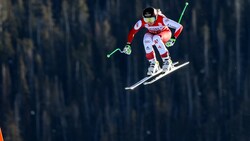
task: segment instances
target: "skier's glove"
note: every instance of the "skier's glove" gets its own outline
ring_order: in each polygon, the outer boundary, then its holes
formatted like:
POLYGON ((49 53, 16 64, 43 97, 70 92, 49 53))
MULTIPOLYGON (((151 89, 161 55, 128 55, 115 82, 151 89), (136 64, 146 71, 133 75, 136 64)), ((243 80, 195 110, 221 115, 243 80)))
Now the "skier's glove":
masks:
POLYGON ((123 51, 125 54, 130 55, 132 51, 131 48, 131 44, 127 44, 124 48, 123 51))
POLYGON ((168 43, 164 44, 168 47, 169 47, 173 46, 176 40, 173 36, 169 41, 166 42, 168 43))

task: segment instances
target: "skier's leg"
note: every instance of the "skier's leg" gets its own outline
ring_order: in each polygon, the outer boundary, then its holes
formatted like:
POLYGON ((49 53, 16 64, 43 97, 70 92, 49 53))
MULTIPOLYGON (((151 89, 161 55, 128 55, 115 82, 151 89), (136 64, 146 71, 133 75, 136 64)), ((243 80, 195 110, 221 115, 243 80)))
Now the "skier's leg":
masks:
POLYGON ((150 75, 154 74, 155 73, 159 70, 159 64, 157 60, 156 59, 155 52, 153 46, 154 45, 153 38, 153 34, 147 33, 144 36, 143 40, 144 48, 146 53, 146 57, 148 60, 150 64, 150 66, 149 66, 147 74, 150 75))
POLYGON ((168 41, 171 37, 171 32, 169 29, 168 31, 164 31, 159 34, 153 36, 153 40, 155 44, 155 45, 157 48, 163 61, 163 65, 162 67, 163 71, 167 71, 171 69, 172 63, 171 58, 169 54, 169 52, 164 43, 168 41))
POLYGON ((146 33, 144 36, 143 40, 144 50, 145 48, 146 58, 149 60, 156 59, 155 54, 155 50, 154 52, 153 45, 154 45, 153 42, 153 35, 149 33, 146 33))

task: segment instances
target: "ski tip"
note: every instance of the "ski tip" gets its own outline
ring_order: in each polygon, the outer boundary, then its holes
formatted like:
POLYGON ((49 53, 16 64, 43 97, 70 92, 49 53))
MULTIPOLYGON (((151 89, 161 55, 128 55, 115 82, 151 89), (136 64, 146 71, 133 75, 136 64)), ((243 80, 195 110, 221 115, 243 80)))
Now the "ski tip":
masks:
POLYGON ((152 84, 148 82, 144 82, 146 83, 143 83, 143 85, 147 85, 152 84))
POLYGON ((129 87, 126 87, 125 90, 133 90, 129 87))
POLYGON ((186 62, 185 62, 178 66, 184 66, 189 64, 191 62, 188 61, 186 62))

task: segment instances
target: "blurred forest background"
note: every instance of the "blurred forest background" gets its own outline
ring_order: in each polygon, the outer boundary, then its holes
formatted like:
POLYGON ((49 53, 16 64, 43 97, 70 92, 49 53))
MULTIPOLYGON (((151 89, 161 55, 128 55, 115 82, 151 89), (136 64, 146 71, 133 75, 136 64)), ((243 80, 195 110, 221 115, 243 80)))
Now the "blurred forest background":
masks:
POLYGON ((145 76, 148 65, 143 48, 142 39, 145 29, 139 31, 132 44, 132 52, 130 56, 118 53, 109 58, 105 56, 116 48, 123 48, 126 42, 128 32, 141 16, 141 12, 145 7, 150 5, 160 9, 168 17, 177 21, 187 1, 169 0, 0 0, 0 114, 0 124, 6 141, 250 141, 250 57, 250 35, 249 0, 196 0, 190 1, 181 23, 184 28, 174 47, 169 48, 173 60, 181 62, 190 61, 188 66, 149 86, 142 86, 133 91, 125 91, 124 87, 130 85, 145 76))

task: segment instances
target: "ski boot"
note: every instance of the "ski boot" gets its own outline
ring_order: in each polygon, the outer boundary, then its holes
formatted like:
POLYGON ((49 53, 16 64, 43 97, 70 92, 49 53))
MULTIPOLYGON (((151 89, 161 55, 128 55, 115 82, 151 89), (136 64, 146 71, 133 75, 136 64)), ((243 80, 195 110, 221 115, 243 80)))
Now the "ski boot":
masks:
POLYGON ((170 57, 166 57, 168 58, 163 58, 163 67, 162 65, 163 72, 165 72, 170 71, 173 66, 173 65, 172 61, 170 57))
POLYGON ((159 71, 160 69, 159 62, 156 60, 153 60, 148 62, 150 62, 150 67, 149 65, 147 75, 152 75, 159 71))

